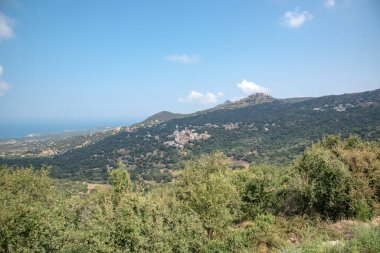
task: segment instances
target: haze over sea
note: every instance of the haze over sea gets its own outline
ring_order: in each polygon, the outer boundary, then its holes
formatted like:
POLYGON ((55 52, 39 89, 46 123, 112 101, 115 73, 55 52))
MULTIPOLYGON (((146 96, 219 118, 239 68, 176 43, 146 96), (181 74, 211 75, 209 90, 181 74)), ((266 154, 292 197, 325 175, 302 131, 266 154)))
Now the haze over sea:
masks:
POLYGON ((6 139, 27 137, 27 135, 34 133, 56 133, 65 131, 69 131, 90 130, 100 128, 110 127, 129 126, 139 121, 108 121, 96 121, 74 122, 40 122, 22 121, 4 122, 0 122, 0 139, 6 139))

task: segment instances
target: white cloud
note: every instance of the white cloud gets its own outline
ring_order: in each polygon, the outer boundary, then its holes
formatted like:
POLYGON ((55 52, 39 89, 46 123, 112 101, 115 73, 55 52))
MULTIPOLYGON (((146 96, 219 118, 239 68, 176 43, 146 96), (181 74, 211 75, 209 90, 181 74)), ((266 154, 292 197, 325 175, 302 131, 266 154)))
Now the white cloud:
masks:
POLYGON ((297 28, 301 27, 304 23, 313 19, 313 15, 310 12, 306 11, 299 11, 299 9, 297 8, 293 11, 289 11, 284 14, 281 20, 282 24, 287 27, 293 28, 297 28))
POLYGON ((1 80, 0 81, 0 97, 5 95, 6 92, 11 89, 10 85, 5 82, 1 80))
POLYGON ((237 87, 243 91, 243 92, 247 94, 262 93, 269 93, 270 90, 268 88, 262 87, 258 85, 253 82, 247 81, 249 80, 244 79, 241 83, 237 84, 237 87))
POLYGON ((335 0, 325 0, 325 7, 329 8, 333 8, 335 6, 336 2, 335 0))
POLYGON ((178 55, 169 55, 164 57, 165 60, 173 62, 178 62, 186 64, 191 63, 195 63, 201 60, 200 59, 198 56, 190 56, 186 54, 180 54, 178 55))
POLYGON ((11 86, 4 81, 2 80, 1 79, 3 72, 3 68, 0 64, 0 97, 5 95, 5 94, 9 89, 10 91, 11 86))
POLYGON ((219 97, 224 96, 224 94, 220 92, 219 92, 216 94, 210 92, 204 93, 206 94, 195 91, 191 91, 187 96, 183 98, 179 98, 178 101, 182 103, 190 103, 209 104, 213 104, 217 103, 219 97))
POLYGON ((2 13, 0 11, 0 42, 1 40, 10 39, 14 35, 11 24, 11 20, 6 16, 2 13))

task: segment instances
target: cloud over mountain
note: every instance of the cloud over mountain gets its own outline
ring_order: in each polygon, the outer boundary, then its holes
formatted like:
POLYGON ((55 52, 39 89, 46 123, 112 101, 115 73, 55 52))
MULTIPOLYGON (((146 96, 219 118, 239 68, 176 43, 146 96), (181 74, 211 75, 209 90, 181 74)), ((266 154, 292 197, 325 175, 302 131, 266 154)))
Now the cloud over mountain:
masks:
POLYGON ((264 93, 268 94, 270 90, 268 88, 262 87, 253 82, 247 81, 249 80, 244 79, 243 81, 237 84, 237 87, 241 90, 246 94, 260 93, 264 93))
POLYGON ((220 92, 219 92, 215 94, 210 92, 204 93, 199 92, 195 91, 191 91, 187 96, 179 98, 178 101, 182 103, 190 103, 209 104, 213 104, 217 103, 219 97, 223 96, 224 94, 220 92))

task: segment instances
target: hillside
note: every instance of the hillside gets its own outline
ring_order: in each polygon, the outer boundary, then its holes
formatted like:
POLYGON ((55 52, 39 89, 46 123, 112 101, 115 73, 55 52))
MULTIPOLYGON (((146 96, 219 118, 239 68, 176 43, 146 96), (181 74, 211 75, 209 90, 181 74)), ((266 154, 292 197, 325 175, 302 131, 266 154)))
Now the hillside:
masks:
POLYGON ((223 103, 216 106, 212 108, 190 114, 187 116, 195 116, 201 114, 213 112, 215 111, 228 109, 231 110, 259 104, 272 103, 278 101, 278 100, 267 94, 263 93, 254 93, 256 94, 249 95, 249 96, 236 101, 232 101, 228 100, 223 103))
POLYGON ((228 158, 220 152, 204 155, 186 163, 174 182, 164 186, 157 186, 151 182, 131 181, 128 173, 121 164, 111 171, 109 184, 89 184, 67 180, 52 180, 44 167, 40 170, 0 167, 0 198, 2 205, 0 212, 0 252, 91 252, 120 253, 127 252, 150 253, 173 252, 224 253, 237 252, 286 253, 340 253, 345 252, 380 253, 380 142, 364 141, 357 137, 341 138, 335 135, 325 137, 306 149, 298 161, 291 166, 276 166, 260 165, 241 170, 231 167, 228 158))
POLYGON ((267 103, 271 103, 276 101, 276 99, 264 93, 256 93, 247 97, 234 102, 225 103, 215 108, 220 109, 234 109, 248 106, 253 105, 255 105, 267 103))
POLYGON ((172 113, 168 111, 162 111, 149 117, 139 124, 143 123, 144 125, 145 123, 148 124, 160 123, 165 121, 182 118, 186 116, 185 114, 172 113))
POLYGON ((188 115, 182 118, 174 118, 163 122, 151 125, 147 124, 131 128, 124 128, 119 132, 88 145, 54 156, 23 159, 5 157, 0 163, 12 165, 27 165, 32 164, 37 167, 43 163, 53 165, 53 177, 64 178, 83 179, 97 181, 104 181, 107 177, 107 171, 110 166, 114 167, 119 160, 125 162, 134 180, 140 175, 146 180, 167 181, 171 180, 173 171, 182 167, 184 161, 197 155, 217 150, 223 151, 238 167, 240 162, 255 164, 265 163, 290 164, 309 144, 327 134, 340 134, 344 136, 351 134, 356 134, 366 139, 376 139, 380 137, 380 89, 368 92, 313 98, 282 100, 261 94, 257 94, 233 103, 229 103, 224 107, 218 107, 188 115))

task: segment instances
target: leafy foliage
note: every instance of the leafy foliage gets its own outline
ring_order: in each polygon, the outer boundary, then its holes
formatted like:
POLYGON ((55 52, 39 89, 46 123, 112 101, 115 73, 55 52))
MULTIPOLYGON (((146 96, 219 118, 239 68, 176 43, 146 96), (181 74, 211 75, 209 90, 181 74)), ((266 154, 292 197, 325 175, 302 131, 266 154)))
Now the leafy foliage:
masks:
POLYGON ((114 188, 115 193, 121 193, 131 188, 131 182, 130 177, 128 173, 124 168, 125 166, 124 164, 120 162, 115 170, 110 171, 111 183, 113 186, 113 190, 114 188))
POLYGON ((379 199, 378 190, 380 179, 379 175, 380 171, 380 147, 378 143, 364 142, 357 136, 351 136, 345 141, 339 136, 328 136, 318 143, 306 150, 304 155, 299 160, 296 166, 300 172, 302 178, 307 184, 305 187, 305 193, 310 210, 308 211, 316 211, 324 216, 336 219, 343 217, 352 217, 357 215, 364 219, 364 216, 371 217, 371 210, 378 203, 379 199))
POLYGON ((177 198, 185 203, 198 214, 209 236, 211 237, 220 232, 237 219, 240 206, 238 191, 233 185, 228 173, 229 167, 227 158, 220 153, 215 153, 210 156, 204 156, 195 161, 189 161, 185 166, 185 170, 181 175, 176 183, 176 192, 177 198))
POLYGON ((123 163, 110 172, 112 187, 98 188, 90 192, 62 191, 61 187, 56 187, 53 180, 48 177, 48 169, 18 168, 16 169, 0 166, 0 252, 273 252, 278 251, 287 252, 378 252, 378 225, 375 221, 349 231, 350 240, 344 238, 345 234, 327 234, 326 221, 349 217, 366 221, 379 211, 379 143, 364 141, 354 135, 345 140, 338 136, 328 136, 306 150, 293 166, 281 168, 271 165, 255 166, 248 169, 232 169, 226 156, 218 152, 185 162, 184 169, 173 183, 158 186, 148 191, 140 182, 132 183, 123 163), (342 241, 338 246, 331 247, 325 242, 338 239, 342 241))

